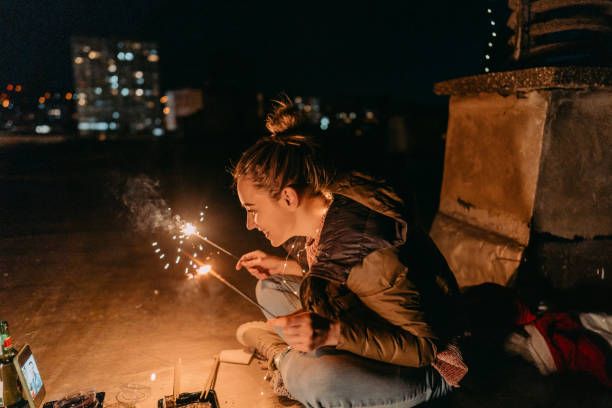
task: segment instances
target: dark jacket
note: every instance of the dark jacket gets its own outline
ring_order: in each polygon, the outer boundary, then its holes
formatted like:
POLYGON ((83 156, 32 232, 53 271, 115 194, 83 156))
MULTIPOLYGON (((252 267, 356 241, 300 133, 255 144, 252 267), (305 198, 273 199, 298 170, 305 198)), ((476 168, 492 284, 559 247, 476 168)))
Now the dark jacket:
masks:
POLYGON ((431 364, 437 352, 454 336, 461 332, 459 308, 459 291, 456 281, 445 260, 431 240, 423 231, 408 224, 402 200, 385 185, 361 174, 354 174, 333 185, 334 199, 327 214, 318 246, 317 261, 313 264, 302 283, 301 292, 303 306, 308 310, 341 323, 341 337, 337 348, 369 358, 399 365, 417 367, 431 364))

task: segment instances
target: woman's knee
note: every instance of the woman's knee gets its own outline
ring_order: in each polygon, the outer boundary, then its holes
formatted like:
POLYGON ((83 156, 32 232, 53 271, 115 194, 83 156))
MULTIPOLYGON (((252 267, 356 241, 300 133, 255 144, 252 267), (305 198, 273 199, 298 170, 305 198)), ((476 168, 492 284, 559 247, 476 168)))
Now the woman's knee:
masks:
POLYGON ((334 401, 343 400, 342 387, 338 383, 338 378, 339 374, 337 367, 333 367, 329 364, 319 361, 316 367, 305 367, 301 366, 287 367, 283 374, 284 385, 292 396, 307 406, 329 406, 334 401))

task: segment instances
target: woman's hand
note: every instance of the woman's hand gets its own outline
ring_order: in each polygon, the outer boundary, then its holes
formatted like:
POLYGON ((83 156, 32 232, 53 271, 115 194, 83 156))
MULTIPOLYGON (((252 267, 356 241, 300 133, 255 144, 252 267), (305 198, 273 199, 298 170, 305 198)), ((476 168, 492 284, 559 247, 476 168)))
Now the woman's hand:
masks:
POLYGON ((301 268, 297 262, 293 260, 285 260, 279 257, 268 254, 260 250, 256 250, 242 255, 236 264, 235 268, 238 270, 244 267, 250 273, 258 279, 264 279, 272 275, 279 274, 288 274, 301 275, 301 268))
POLYGON ((268 323, 283 330, 283 337, 291 347, 299 351, 308 352, 324 346, 337 346, 340 336, 340 326, 339 322, 333 322, 317 314, 301 310, 292 314, 285 316, 269 320, 268 323))

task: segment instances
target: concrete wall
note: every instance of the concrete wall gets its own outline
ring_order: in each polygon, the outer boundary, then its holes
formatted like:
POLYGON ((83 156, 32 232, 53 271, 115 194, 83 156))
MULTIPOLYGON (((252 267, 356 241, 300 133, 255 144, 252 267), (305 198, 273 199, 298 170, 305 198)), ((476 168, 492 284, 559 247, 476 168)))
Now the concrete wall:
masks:
POLYGON ((557 90, 552 92, 548 119, 543 142, 542 163, 538 183, 533 224, 534 230, 569 239, 577 237, 586 238, 612 236, 612 92, 607 90, 591 91, 573 91, 557 90))

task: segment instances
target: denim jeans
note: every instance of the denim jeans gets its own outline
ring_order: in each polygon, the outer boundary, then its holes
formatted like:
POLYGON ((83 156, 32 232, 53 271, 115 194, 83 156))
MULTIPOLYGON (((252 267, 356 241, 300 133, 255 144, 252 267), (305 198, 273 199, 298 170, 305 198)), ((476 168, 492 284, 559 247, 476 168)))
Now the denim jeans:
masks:
MULTIPOLYGON (((330 347, 324 347, 308 353, 291 350, 281 359, 278 367, 286 387, 293 397, 308 407, 372 407, 407 408, 446 395, 452 389, 432 366, 420 368, 404 367, 376 361, 330 347)), ((258 302, 277 317, 297 311, 301 306, 299 298, 296 294, 299 289, 301 278, 292 276, 276 276, 257 282, 256 293, 258 302)))

